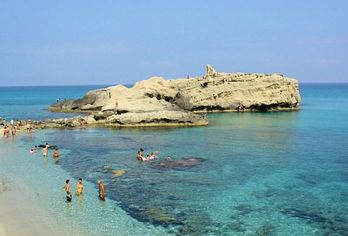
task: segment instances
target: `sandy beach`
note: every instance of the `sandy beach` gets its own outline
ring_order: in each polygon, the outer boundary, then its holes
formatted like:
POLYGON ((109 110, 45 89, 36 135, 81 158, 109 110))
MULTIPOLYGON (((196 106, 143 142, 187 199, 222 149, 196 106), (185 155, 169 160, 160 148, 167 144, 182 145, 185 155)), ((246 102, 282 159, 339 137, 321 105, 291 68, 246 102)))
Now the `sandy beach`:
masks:
POLYGON ((28 186, 25 186, 18 182, 12 179, 10 180, 2 180, 0 182, 0 232, 0 236, 41 236, 49 235, 54 236, 63 235, 67 233, 64 226, 59 227, 52 217, 40 207, 38 200, 38 193, 33 192, 28 186))
MULTIPOLYGON (((68 231, 66 225, 59 225, 57 219, 53 218, 51 212, 47 212, 47 201, 45 201, 45 195, 39 192, 42 187, 43 192, 45 188, 39 178, 37 178, 37 186, 30 184, 29 185, 27 176, 33 176, 34 172, 28 171, 24 168, 20 168, 16 159, 23 158, 23 154, 19 153, 17 149, 12 149, 16 146, 6 141, 7 145, 1 145, 0 160, 1 158, 0 179, 0 236, 22 236, 61 235, 66 234, 68 231), (17 169, 17 173, 13 171, 17 169)), ((70 235, 72 231, 74 235, 80 235, 78 232, 74 233, 73 229, 69 229, 70 235)))

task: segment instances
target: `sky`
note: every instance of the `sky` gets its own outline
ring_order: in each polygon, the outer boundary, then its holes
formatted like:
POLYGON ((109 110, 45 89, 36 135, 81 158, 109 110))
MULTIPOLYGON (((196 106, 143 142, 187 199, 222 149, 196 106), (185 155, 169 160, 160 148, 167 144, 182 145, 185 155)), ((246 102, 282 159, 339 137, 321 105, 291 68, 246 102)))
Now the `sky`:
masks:
POLYGON ((83 0, 35 0, 0 0, 0 86, 55 85, 110 84, 129 84, 155 76, 162 76, 167 79, 190 76, 203 76, 206 64, 211 64, 218 72, 280 73, 303 82, 348 82, 348 1, 342 0, 319 1, 315 0, 220 0, 216 1, 204 0, 187 0, 163 1, 149 0, 127 1, 105 0, 101 1, 83 0))

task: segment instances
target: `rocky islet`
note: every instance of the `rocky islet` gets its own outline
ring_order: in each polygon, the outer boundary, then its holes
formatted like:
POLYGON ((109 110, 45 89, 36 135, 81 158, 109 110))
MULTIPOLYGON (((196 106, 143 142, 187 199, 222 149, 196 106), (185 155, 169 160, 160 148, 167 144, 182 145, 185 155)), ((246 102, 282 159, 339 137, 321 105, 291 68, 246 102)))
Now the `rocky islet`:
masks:
MULTIPOLYGON (((42 121, 31 121, 34 127, 41 128, 86 127, 88 126, 121 127, 166 126, 201 126, 208 125, 208 120, 205 113, 210 112, 220 112, 269 111, 295 111, 299 109, 300 97, 297 80, 278 74, 232 73, 225 73, 217 72, 208 64, 205 73, 202 77, 190 77, 168 80, 161 77, 152 77, 147 80, 140 81, 130 88, 120 85, 89 91, 84 97, 74 100, 68 100, 51 105, 48 109, 54 112, 75 112, 84 114, 72 118, 54 119, 49 119, 42 121)), ((21 123, 28 123, 27 120, 21 123)))

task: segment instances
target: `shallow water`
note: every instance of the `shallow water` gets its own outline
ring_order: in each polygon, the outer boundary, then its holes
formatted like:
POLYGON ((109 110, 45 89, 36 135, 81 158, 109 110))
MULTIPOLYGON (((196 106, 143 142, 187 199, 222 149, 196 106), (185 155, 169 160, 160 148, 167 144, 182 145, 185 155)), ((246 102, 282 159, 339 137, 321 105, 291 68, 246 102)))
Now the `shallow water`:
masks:
MULTIPOLYGON (((66 222, 74 227, 85 229, 93 235, 157 235, 171 234, 190 235, 348 235, 348 85, 301 85, 302 103, 301 112, 263 113, 226 113, 208 115, 212 125, 206 127, 167 129, 99 129, 77 130, 48 130, 18 137, 16 143, 18 155, 5 160, 11 160, 8 165, 1 165, 2 174, 18 172, 15 176, 25 176, 26 170, 31 172, 25 180, 32 186, 39 178, 48 191, 40 197, 53 216, 57 213, 57 223, 66 222), (61 188, 65 179, 82 177, 85 182, 86 193, 81 203, 75 197, 72 205, 65 204, 61 188), (31 156, 27 152, 31 145, 45 142, 55 144, 61 147, 62 156, 58 165, 53 164, 51 157, 44 161, 39 155, 31 156), (181 168, 165 168, 155 165, 169 156, 174 160, 180 160, 184 157, 198 157, 197 165, 181 168), (141 146, 147 152, 158 151, 160 160, 150 163, 138 163, 135 158, 136 152, 141 146), (97 200, 95 182, 100 178, 105 181, 108 201, 102 204, 97 200), (113 175, 112 170, 127 170, 126 174, 120 177, 113 175)), ((0 143, 1 151, 15 148, 9 139, 0 143)))

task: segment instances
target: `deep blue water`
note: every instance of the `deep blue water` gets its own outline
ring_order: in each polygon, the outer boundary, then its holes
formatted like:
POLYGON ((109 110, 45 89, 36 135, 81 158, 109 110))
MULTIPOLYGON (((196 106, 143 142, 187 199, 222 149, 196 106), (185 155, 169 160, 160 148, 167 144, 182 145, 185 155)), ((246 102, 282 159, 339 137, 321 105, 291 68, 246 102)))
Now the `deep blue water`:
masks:
POLYGON ((94 89, 106 87, 102 85, 88 85, 84 86, 43 86, 21 87, 0 87, 0 117, 8 120, 15 119, 39 119, 63 117, 70 116, 70 114, 51 113, 47 109, 48 106, 54 103, 59 99, 62 100, 72 98, 78 98, 83 96, 88 91, 94 89))
MULTIPOLYGON (((184 128, 116 129, 60 130, 48 130, 29 137, 24 136, 20 138, 20 146, 28 147, 34 143, 50 142, 59 146, 63 154, 58 166, 75 178, 81 177, 91 183, 100 178, 105 181, 108 199, 125 211, 128 216, 140 223, 157 227, 170 234, 187 235, 348 235, 348 84, 301 84, 300 89, 302 99, 301 110, 297 112, 222 113, 209 115, 210 125, 206 127, 184 128), (164 168, 157 164, 169 156, 176 161, 184 157, 198 157, 201 162, 191 168, 164 168), (136 152, 139 147, 145 148, 145 152, 158 151, 160 160, 152 163, 138 163, 135 158, 136 152), (126 174, 120 178, 114 175, 112 170, 127 170, 126 174)), ((102 227, 108 225, 107 234, 112 235, 117 231, 107 218, 100 219, 93 216, 93 212, 89 212, 91 221, 95 220, 102 227)), ((3 106, 0 106, 0 116, 16 117, 16 113, 4 115, 3 106)), ((50 94, 45 99, 54 101, 58 97, 50 94)))

